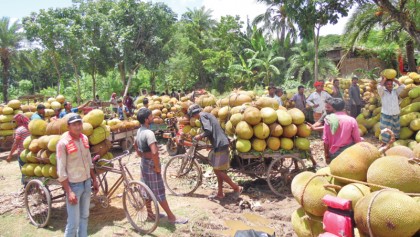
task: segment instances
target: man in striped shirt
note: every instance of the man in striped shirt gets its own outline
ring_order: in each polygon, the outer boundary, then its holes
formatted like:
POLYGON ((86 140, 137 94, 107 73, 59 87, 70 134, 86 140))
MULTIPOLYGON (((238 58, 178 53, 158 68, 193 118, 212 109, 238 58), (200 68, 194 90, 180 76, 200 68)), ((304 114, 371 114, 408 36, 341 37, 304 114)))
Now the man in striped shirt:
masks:
MULTIPOLYGON (((397 79, 388 79, 382 76, 382 80, 377 87, 379 96, 381 97, 382 106, 381 111, 380 125, 380 129, 388 128, 392 130, 395 135, 395 138, 398 139, 400 131, 400 115, 399 100, 399 96, 405 87, 405 85, 400 83, 397 79), (395 89, 393 86, 394 81, 399 87, 395 89)), ((383 144, 388 143, 390 139, 390 135, 387 133, 381 133, 382 140, 383 144)))

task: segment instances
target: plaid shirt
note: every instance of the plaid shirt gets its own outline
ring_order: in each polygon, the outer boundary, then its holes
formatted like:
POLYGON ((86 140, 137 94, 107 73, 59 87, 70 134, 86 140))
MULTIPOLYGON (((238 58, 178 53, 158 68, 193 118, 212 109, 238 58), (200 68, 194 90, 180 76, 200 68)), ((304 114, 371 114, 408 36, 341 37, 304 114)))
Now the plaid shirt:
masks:
POLYGON ((30 134, 29 130, 25 127, 24 126, 20 126, 15 130, 14 139, 18 146, 18 150, 19 154, 25 149, 23 146, 23 142, 30 134))

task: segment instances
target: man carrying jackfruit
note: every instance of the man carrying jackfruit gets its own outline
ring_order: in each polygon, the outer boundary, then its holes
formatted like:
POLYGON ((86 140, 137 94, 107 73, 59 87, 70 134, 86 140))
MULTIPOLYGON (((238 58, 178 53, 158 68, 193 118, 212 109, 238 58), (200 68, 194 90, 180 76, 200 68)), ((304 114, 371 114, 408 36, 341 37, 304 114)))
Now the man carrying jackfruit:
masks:
POLYGON ((339 98, 331 98, 327 98, 325 107, 333 107, 326 110, 332 110, 333 112, 325 117, 324 122, 323 136, 324 146, 324 152, 327 165, 342 152, 347 148, 358 142, 362 141, 359 131, 357 121, 352 117, 348 115, 344 111, 345 103, 343 99, 339 98))
MULTIPOLYGON (((381 111, 380 126, 381 132, 385 128, 389 128, 394 134, 396 139, 400 138, 399 137, 400 129, 400 115, 399 100, 399 96, 405 87, 405 85, 400 83, 397 79, 388 79, 383 76, 381 81, 377 87, 379 96, 381 97, 382 105, 381 111), (395 89, 393 85, 394 81, 399 87, 395 89)), ((382 146, 389 142, 391 136, 387 133, 381 133, 382 141, 382 146)))

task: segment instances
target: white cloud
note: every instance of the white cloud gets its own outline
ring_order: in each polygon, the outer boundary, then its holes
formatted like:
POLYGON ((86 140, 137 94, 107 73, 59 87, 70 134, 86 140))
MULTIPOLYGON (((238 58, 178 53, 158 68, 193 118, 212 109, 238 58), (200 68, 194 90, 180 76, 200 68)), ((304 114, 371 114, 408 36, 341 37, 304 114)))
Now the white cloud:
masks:
POLYGON ((252 21, 257 15, 264 13, 267 7, 261 3, 257 3, 256 0, 203 0, 203 5, 208 9, 214 10, 212 14, 214 19, 219 20, 221 16, 230 15, 234 16, 239 15, 244 23, 246 23, 247 17, 252 21))

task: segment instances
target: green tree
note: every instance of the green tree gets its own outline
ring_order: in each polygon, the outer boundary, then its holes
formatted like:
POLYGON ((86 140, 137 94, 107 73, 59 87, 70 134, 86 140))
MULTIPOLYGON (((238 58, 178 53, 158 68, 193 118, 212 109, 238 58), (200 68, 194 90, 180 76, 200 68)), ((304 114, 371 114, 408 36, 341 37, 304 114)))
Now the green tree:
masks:
MULTIPOLYGON (((303 40, 301 44, 291 49, 295 54, 290 57, 289 62, 290 65, 287 71, 287 78, 290 79, 296 78, 298 80, 303 83, 314 80, 314 54, 315 52, 314 47, 314 43, 303 40)), ((335 65, 332 61, 325 57, 325 51, 321 48, 320 53, 321 56, 319 60, 319 72, 321 77, 326 77, 336 75, 339 73, 335 65)))
POLYGON ((284 0, 285 11, 287 12, 289 17, 298 25, 301 38, 310 39, 314 40, 314 48, 315 52, 314 57, 314 78, 316 82, 318 80, 319 64, 319 44, 320 40, 319 33, 320 29, 327 24, 336 24, 341 16, 347 16, 349 10, 353 3, 353 0, 344 0, 340 1, 332 0, 284 0))
POLYGON ((18 59, 19 55, 18 50, 21 46, 20 44, 24 36, 21 30, 21 24, 16 21, 12 23, 8 17, 4 17, 0 19, 0 53, 2 68, 2 83, 3 88, 2 92, 3 96, 3 100, 6 102, 8 101, 8 93, 10 77, 10 70, 12 66, 18 59))

